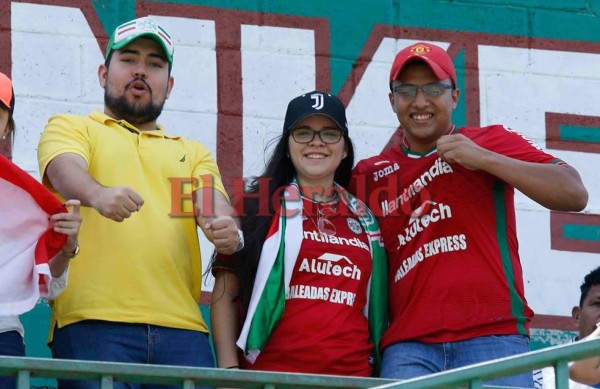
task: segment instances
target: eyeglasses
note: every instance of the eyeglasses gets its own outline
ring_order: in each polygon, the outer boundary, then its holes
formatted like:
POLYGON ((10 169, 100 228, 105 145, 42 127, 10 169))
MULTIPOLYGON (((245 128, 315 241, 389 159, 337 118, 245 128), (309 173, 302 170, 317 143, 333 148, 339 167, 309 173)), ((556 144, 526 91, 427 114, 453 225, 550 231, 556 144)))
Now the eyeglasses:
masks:
POLYGON ((414 98, 416 95, 418 90, 421 90, 425 96, 430 97, 437 97, 441 95, 445 89, 454 89, 454 86, 446 84, 440 83, 432 83, 428 84, 422 85, 421 86, 406 84, 396 85, 392 88, 393 92, 403 97, 410 98, 414 98))
POLYGON ((324 129, 320 131, 316 131, 309 128, 303 127, 292 129, 291 134, 293 139, 298 143, 305 144, 311 142, 315 137, 317 135, 323 143, 329 144, 333 144, 337 143, 341 140, 342 136, 342 132, 340 130, 331 128, 329 129, 324 129))

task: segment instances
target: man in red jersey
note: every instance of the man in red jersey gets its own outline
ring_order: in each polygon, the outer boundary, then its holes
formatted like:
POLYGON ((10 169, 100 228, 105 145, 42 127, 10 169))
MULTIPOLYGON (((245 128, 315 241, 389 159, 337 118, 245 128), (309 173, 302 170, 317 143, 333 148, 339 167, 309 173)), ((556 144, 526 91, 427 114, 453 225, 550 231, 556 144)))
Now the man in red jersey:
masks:
MULTIPOLYGON (((421 42, 401 50, 394 60, 390 74, 390 103, 399 120, 403 137, 402 144, 379 155, 362 161, 356 166, 351 189, 378 215, 389 260, 390 310, 391 324, 381 341, 384 351, 381 376, 406 379, 529 351, 529 323, 533 314, 526 301, 518 249, 513 195, 515 188, 547 208, 564 211, 580 211, 587 205, 588 194, 576 170, 564 162, 548 154, 514 131, 502 125, 458 128, 452 124, 452 115, 459 98, 454 65, 447 53, 441 47, 421 42)), ((530 373, 490 381, 495 385, 532 387, 532 377, 530 373)))

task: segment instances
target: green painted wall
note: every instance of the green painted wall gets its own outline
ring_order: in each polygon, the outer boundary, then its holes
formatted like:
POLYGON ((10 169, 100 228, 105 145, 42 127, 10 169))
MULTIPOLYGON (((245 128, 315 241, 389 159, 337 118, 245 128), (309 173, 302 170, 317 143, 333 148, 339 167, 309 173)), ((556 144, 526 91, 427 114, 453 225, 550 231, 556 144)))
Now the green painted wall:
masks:
MULTIPOLYGON (((179 1, 151 1, 156 3, 189 4, 262 13, 303 16, 328 20, 331 33, 331 59, 332 91, 337 92, 348 77, 353 63, 358 56, 374 26, 380 24, 444 30, 579 41, 600 41, 600 24, 597 16, 600 11, 600 0, 506 0, 502 1, 468 0, 459 2, 452 0, 309 0, 302 1, 290 0, 183 0, 179 1)), ((133 18, 135 14, 135 0, 94 0, 93 3, 104 26, 109 32, 121 22, 133 18)))

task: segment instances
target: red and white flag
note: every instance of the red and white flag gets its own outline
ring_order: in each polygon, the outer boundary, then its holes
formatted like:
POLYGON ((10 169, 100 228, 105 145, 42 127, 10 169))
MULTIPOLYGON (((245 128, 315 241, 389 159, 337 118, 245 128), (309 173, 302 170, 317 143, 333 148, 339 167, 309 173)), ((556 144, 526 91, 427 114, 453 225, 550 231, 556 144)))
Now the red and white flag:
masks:
POLYGON ((40 296, 47 296, 49 282, 51 278, 48 261, 58 253, 67 240, 66 235, 55 232, 49 219, 50 215, 68 211, 58 199, 38 181, 0 154, 0 315, 18 315, 32 309, 40 296))

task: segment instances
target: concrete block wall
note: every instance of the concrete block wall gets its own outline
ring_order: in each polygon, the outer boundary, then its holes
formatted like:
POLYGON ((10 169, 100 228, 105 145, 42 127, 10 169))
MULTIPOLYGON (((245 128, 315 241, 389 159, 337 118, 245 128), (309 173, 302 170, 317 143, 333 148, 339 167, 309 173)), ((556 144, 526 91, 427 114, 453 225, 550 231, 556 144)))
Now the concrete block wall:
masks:
MULTIPOLYGON (((528 300, 538 315, 533 327, 544 345, 562 341, 574 328, 568 315, 579 298, 579 284, 586 273, 600 264, 600 147, 600 17, 600 0, 461 0, 327 0, 287 1, 263 0, 109 1, 43 0, 0 0, 0 71, 10 74, 15 84, 17 133, 13 142, 0 143, 0 152, 37 177, 36 145, 47 119, 55 113, 71 112, 82 114, 102 107, 103 93, 97 82, 97 72, 110 33, 116 25, 137 16, 154 15, 175 40, 174 90, 159 121, 172 132, 199 140, 214 152, 225 178, 255 175, 262 170, 270 141, 280 134, 287 101, 297 94, 317 88, 333 91, 347 104, 350 130, 357 147, 357 160, 378 153, 393 139, 398 123, 388 104, 388 71, 396 51, 420 39, 445 46, 456 62, 462 95, 454 118, 458 125, 481 125, 502 123, 513 128, 579 169, 590 193, 590 203, 582 215, 551 213, 517 192, 516 196, 518 228, 528 300)), ((207 259, 212 247, 203 239, 202 252, 207 259)))

